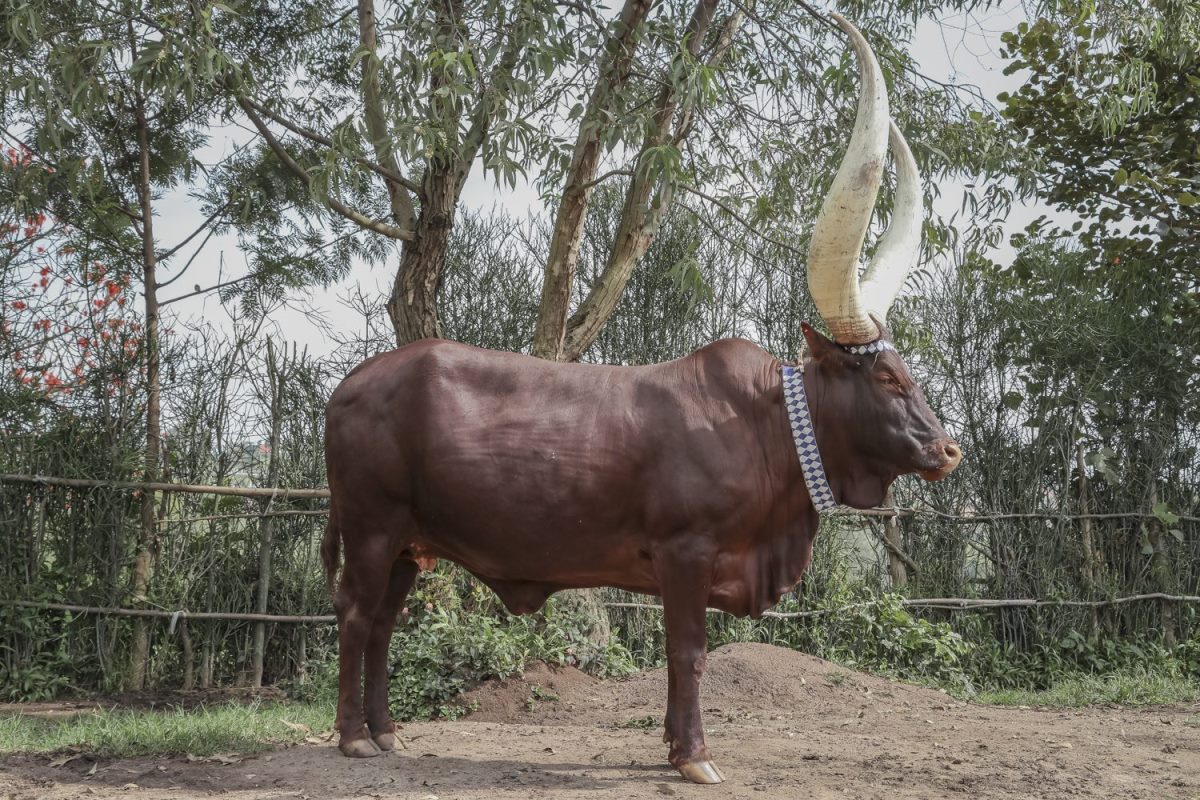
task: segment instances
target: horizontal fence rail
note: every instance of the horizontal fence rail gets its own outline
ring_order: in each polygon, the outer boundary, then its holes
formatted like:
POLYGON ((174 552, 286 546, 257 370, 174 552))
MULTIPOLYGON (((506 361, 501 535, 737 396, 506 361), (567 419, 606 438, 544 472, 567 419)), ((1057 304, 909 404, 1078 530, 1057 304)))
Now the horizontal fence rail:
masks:
MULTIPOLYGON (((279 500, 298 499, 329 499, 330 491, 326 488, 253 487, 223 486, 154 482, 110 481, 35 475, 0 474, 0 483, 21 483, 72 488, 100 488, 234 496, 279 500)), ((1038 510, 1023 512, 952 513, 930 508, 905 507, 861 509, 839 507, 827 513, 832 516, 901 517, 931 516, 954 523, 968 524, 1025 519, 1071 520, 1138 519, 1158 519, 1159 515, 1152 512, 1072 513, 1053 510, 1038 510)), ((184 518, 164 518, 159 524, 273 516, 318 516, 328 514, 328 509, 299 510, 295 509, 268 510, 184 518)), ((1200 522, 1200 516, 1177 514, 1173 517, 1179 521, 1200 522)))
MULTIPOLYGON (((0 600, 0 605, 95 615, 164 618, 175 622, 182 619, 246 621, 292 624, 332 624, 337 622, 335 615, 280 615, 234 612, 190 612, 186 610, 135 609, 14 600, 0 600)), ((1006 608, 1085 607, 1091 608, 1154 600, 1190 604, 1200 603, 1200 596, 1159 593, 1142 594, 1098 600, 954 598, 903 598, 898 601, 903 607, 964 611, 977 611, 1006 608)), ((800 619, 830 615, 877 605, 883 600, 871 600, 833 608, 794 612, 763 611, 762 617, 778 619, 800 619)), ((605 608, 663 611, 661 604, 625 602, 605 602, 605 608)), ((730 614, 720 609, 708 608, 708 614, 730 614)))
POLYGON ((36 475, 0 474, 0 482, 24 483, 73 488, 104 488, 164 492, 234 496, 281 500, 292 499, 326 499, 331 496, 327 488, 314 489, 277 487, 250 487, 199 485, 157 482, 109 481, 95 479, 67 478, 36 475))

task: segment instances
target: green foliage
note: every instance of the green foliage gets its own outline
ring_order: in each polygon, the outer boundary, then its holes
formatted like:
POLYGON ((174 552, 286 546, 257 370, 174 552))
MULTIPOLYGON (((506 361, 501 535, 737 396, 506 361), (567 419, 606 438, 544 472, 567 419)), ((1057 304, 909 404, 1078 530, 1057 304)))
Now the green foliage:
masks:
MULTIPOLYGON (((1200 106, 1194 101, 1200 82, 1200 12, 1193 1, 1157 0, 1149 3, 1054 3, 1047 15, 1003 36, 1010 71, 1028 70, 1028 79, 1018 91, 1003 97, 1009 130, 1031 157, 1040 195, 1050 204, 1079 218, 1070 228, 1095 259, 1095 268, 1117 293, 1159 282, 1169 289, 1150 309, 1153 318, 1177 319, 1193 342, 1200 327, 1200 309, 1195 292, 1197 275, 1194 254, 1200 231, 1200 216, 1194 170, 1199 153, 1193 132, 1200 121, 1200 106)), ((1044 219, 1035 224, 1034 231, 1057 230, 1044 219)))
POLYGON ((6 605, 0 607, 0 702, 31 702, 53 699, 69 689, 69 677, 76 672, 77 667, 66 644, 67 637, 58 621, 34 609, 6 605))
POLYGON ((653 730, 663 725, 661 716, 657 715, 644 715, 646 716, 631 719, 618 723, 617 727, 623 729, 649 730, 653 730))
POLYGON ((990 638, 979 638, 967 665, 980 686, 996 690, 1016 689, 1034 691, 1046 690, 1076 676, 1101 676, 1125 674, 1140 671, 1170 678, 1197 680, 1200 676, 1193 661, 1189 659, 1191 645, 1185 643, 1172 652, 1163 647, 1161 643, 1147 638, 1122 639, 1110 636, 1087 636, 1075 629, 1058 639, 1048 639, 1024 650, 1001 644, 990 638))
POLYGON ((972 647, 945 622, 934 622, 915 616, 900 604, 898 595, 884 595, 879 601, 843 613, 833 614, 827 624, 821 626, 819 639, 827 658, 864 670, 890 673, 907 679, 929 681, 944 685, 970 685, 962 663, 972 647))

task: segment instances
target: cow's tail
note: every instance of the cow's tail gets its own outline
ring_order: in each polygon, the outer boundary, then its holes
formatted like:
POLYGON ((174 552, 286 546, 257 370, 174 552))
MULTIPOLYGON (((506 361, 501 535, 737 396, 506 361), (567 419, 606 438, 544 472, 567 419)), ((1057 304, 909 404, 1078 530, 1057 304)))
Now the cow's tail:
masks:
POLYGON ((336 585, 336 580, 341 553, 341 535, 336 516, 331 507, 326 529, 320 548, 320 555, 324 568, 328 593, 333 597, 336 585))

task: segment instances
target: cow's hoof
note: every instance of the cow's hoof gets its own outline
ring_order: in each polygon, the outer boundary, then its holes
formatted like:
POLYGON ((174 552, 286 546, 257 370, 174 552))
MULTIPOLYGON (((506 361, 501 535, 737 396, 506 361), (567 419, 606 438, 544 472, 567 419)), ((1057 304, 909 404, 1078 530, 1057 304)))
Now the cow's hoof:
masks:
POLYGON ((375 742, 368 738, 360 738, 347 741, 340 741, 339 748, 344 756, 354 758, 368 758, 378 756, 382 752, 380 748, 375 742))
POLYGON ((385 752, 395 750, 399 742, 399 737, 393 732, 388 731, 374 736, 373 740, 375 744, 381 751, 385 752))
POLYGON ((684 778, 693 783, 702 784, 718 784, 724 781, 724 776, 717 766, 710 761, 686 762, 677 768, 684 778))

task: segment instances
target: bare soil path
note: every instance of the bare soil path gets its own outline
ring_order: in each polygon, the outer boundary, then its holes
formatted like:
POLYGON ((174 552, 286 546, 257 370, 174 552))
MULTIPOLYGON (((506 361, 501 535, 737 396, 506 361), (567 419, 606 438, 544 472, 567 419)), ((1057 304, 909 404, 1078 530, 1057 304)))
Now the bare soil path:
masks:
POLYGON ((1098 798, 1200 800, 1200 706, 1150 709, 1102 708, 1069 711, 995 707, 960 703, 944 694, 849 671, 803 654, 763 645, 734 645, 712 652, 703 686, 709 745, 729 780, 716 788, 687 785, 666 765, 660 725, 666 694, 665 671, 647 672, 622 681, 598 681, 576 671, 531 667, 522 678, 488 684, 470 693, 477 710, 459 721, 406 725, 401 733, 407 749, 362 762, 342 758, 331 743, 299 745, 256 756, 193 761, 182 757, 116 760, 82 757, 57 767, 44 755, 0 759, 0 800, 110 798, 190 800, 217 797, 241 800, 274 798, 437 800, 622 798, 660 800, 664 797, 717 799, 908 798, 1098 798))

